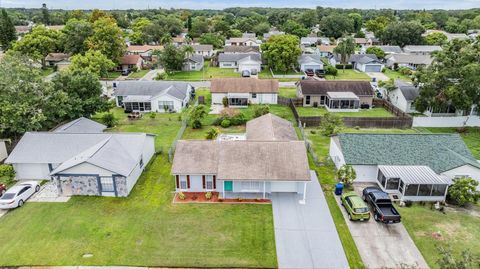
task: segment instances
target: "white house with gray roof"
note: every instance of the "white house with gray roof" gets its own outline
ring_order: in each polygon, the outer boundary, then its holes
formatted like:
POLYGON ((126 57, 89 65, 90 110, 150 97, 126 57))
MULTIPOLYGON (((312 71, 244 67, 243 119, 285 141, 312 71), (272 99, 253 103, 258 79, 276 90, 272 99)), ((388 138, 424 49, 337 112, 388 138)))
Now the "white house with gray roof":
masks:
POLYGON ((145 167, 151 159, 154 153, 154 136, 143 133, 93 133, 88 130, 84 132, 67 132, 58 130, 51 132, 27 132, 21 139, 5 162, 13 165, 17 180, 51 180, 56 181, 59 195, 65 196, 80 195, 125 197, 130 193, 145 167))
POLYGON ((221 68, 229 68, 234 69, 239 72, 246 70, 251 71, 249 72, 255 71, 260 72, 262 62, 260 53, 238 53, 232 54, 220 53, 218 59, 220 69, 221 68))
POLYGON ((90 119, 83 117, 79 118, 71 121, 58 127, 53 130, 54 132, 71 133, 100 133, 104 131, 104 130, 108 127, 104 125, 90 119))
POLYGON ((431 55, 433 52, 442 50, 441 46, 435 45, 408 45, 403 48, 403 49, 405 53, 417 55, 431 55))
POLYGON ((315 71, 324 69, 324 65, 321 59, 321 55, 319 54, 303 54, 299 56, 298 61, 299 66, 301 71, 304 72, 307 70, 311 70, 315 71))
POLYGON ((160 81, 122 81, 114 83, 114 94, 117 106, 124 108, 125 112, 178 112, 187 107, 195 88, 189 83, 160 81))
POLYGON ((203 69, 204 65, 204 56, 203 56, 199 54, 193 54, 186 59, 182 68, 183 71, 200 71, 203 69))
POLYGON ((397 88, 393 90, 388 93, 388 97, 390 101, 393 105, 397 107, 404 112, 409 113, 413 113, 417 112, 414 105, 415 100, 419 94, 419 88, 409 83, 403 82, 398 80, 394 82, 396 83, 397 88))
POLYGON ((480 163, 475 159, 470 151, 458 134, 340 134, 331 138, 329 155, 338 169, 345 164, 353 166, 357 175, 356 182, 367 182, 376 183, 385 191, 396 196, 398 200, 423 201, 444 201, 449 186, 456 178, 469 177, 480 182, 480 163))

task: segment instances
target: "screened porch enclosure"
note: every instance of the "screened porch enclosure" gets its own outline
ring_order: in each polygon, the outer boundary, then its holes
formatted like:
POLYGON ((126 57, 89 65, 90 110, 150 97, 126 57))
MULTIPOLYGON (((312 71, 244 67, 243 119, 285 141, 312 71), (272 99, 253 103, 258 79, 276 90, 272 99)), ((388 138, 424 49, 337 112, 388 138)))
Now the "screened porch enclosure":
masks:
POLYGON ((136 112, 140 111, 141 112, 148 112, 152 110, 150 98, 150 96, 128 96, 122 99, 122 101, 124 109, 126 112, 136 112))
POLYGON ((438 175, 427 166, 379 166, 377 178, 378 184, 386 193, 396 194, 400 196, 400 200, 421 201, 444 201, 447 193, 448 187, 451 183, 448 178, 438 175))
POLYGON ((325 107, 329 110, 333 110, 354 111, 358 111, 360 107, 360 100, 358 96, 351 92, 327 92, 327 95, 325 101, 325 107))
POLYGON ((248 106, 250 94, 248 93, 228 93, 227 96, 229 106, 236 107, 246 107, 248 106))

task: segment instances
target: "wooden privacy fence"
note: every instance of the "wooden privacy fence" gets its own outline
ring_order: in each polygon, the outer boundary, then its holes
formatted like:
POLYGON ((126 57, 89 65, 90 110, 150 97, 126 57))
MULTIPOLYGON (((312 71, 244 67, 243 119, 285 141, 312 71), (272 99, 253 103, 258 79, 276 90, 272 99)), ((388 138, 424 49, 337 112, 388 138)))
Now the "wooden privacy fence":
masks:
POLYGON ((295 106, 302 106, 303 104, 303 99, 301 98, 290 98, 279 96, 277 98, 277 103, 281 105, 289 106, 291 102, 293 102, 295 106))

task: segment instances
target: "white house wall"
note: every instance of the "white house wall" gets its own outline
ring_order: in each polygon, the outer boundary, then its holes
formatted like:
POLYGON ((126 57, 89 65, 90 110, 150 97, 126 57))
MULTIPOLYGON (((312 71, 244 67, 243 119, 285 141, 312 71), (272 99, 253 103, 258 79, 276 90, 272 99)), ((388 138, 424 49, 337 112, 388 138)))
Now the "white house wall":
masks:
POLYGON ((407 101, 399 89, 394 89, 396 90, 391 91, 389 95, 390 101, 392 104, 404 112, 407 112, 408 114, 408 103, 407 101))
POLYGON ((333 137, 330 141, 329 155, 336 167, 338 169, 345 164, 345 160, 343 154, 338 145, 334 142, 333 137))
POLYGON ((157 112, 165 112, 162 105, 160 108, 158 102, 161 101, 173 101, 175 111, 181 111, 183 107, 182 106, 182 101, 179 100, 169 95, 162 95, 155 98, 151 100, 152 110, 153 110, 157 112))
POLYGON ((355 182, 375 182, 377 181, 378 167, 375 165, 352 165, 356 172, 357 178, 356 176, 355 182))
MULTIPOLYGON (((256 93, 256 98, 252 98, 252 94, 249 95, 249 102, 253 103, 254 104, 277 104, 278 100, 278 94, 276 93, 258 93, 257 95, 256 93)), ((228 94, 224 93, 212 93, 212 104, 223 104, 223 99, 224 97, 228 97, 228 94)))
POLYGON ((212 93, 212 104, 222 104, 223 102, 223 98, 227 96, 227 94, 225 93, 212 93))
POLYGON ((235 62, 219 62, 219 67, 222 68, 237 68, 237 63, 235 62))
MULTIPOLYGON (((462 176, 466 176, 476 180, 480 182, 480 169, 472 166, 470 165, 463 165, 465 166, 458 167, 448 171, 442 173, 442 175, 444 175, 451 179, 454 179, 455 177, 462 176)), ((480 190, 480 184, 476 189, 480 190)))
POLYGON ((15 171, 17 180, 49 180, 50 178, 50 170, 48 164, 34 163, 15 163, 14 162, 13 167, 15 171))

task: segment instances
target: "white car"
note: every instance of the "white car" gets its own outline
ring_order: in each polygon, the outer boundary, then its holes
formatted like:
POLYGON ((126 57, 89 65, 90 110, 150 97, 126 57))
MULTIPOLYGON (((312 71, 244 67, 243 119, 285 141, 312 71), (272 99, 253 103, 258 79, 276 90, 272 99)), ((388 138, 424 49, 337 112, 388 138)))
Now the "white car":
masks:
POLYGON ((32 195, 40 190, 40 186, 38 182, 34 181, 26 181, 28 182, 23 182, 16 185, 7 190, 0 198, 0 209, 10 209, 22 206, 26 200, 30 198, 32 195))

